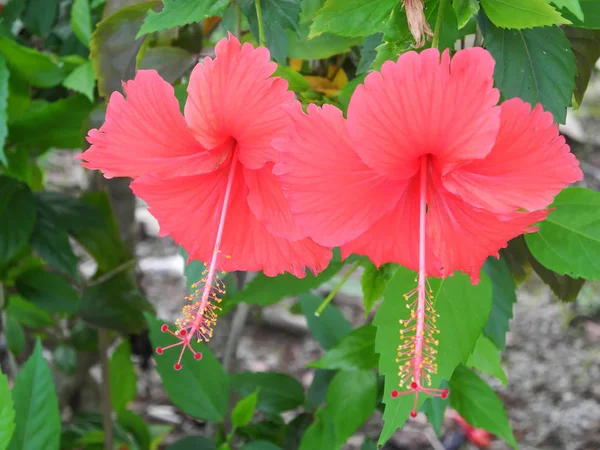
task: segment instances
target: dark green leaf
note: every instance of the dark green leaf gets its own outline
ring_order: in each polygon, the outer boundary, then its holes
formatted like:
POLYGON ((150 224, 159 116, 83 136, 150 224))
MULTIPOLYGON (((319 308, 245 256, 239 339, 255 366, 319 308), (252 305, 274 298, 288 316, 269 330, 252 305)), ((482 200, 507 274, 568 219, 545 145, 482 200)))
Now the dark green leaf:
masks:
POLYGON ((165 46, 154 47, 149 48, 144 52, 144 56, 139 66, 140 69, 155 69, 163 79, 170 83, 175 82, 188 73, 197 61, 197 57, 193 54, 180 48, 165 46))
POLYGON ((482 428, 500 437, 516 449, 517 444, 510 426, 502 403, 491 388, 479 377, 471 371, 460 365, 455 371, 450 381, 450 399, 452 407, 471 425, 477 428, 482 428))
POLYGON ((520 236, 509 241, 506 248, 500 250, 500 254, 503 259, 505 259, 515 284, 518 286, 526 280, 531 275, 532 271, 529 261, 530 252, 528 249, 523 235, 520 236))
POLYGON ((578 295, 586 280, 582 278, 574 278, 568 275, 560 275, 540 264, 529 252, 530 262, 532 267, 545 284, 549 286, 558 299, 566 303, 570 303, 576 300, 578 295))
POLYGON ((552 3, 560 9, 565 8, 574 15, 577 19, 582 20, 584 19, 584 15, 580 4, 580 0, 551 0, 551 4, 552 3))
POLYGON ((41 328, 54 325, 54 321, 48 312, 42 310, 31 303, 18 296, 9 297, 7 313, 23 325, 33 328, 41 328))
POLYGON ((534 257, 546 267, 560 274, 566 274, 574 278, 600 279, 600 261, 597 256, 600 252, 600 193, 585 188, 566 188, 558 195, 550 208, 553 208, 546 220, 540 223, 538 232, 526 235, 526 242, 534 257))
POLYGON ((333 450, 337 449, 336 425, 332 418, 327 413, 325 410, 319 410, 316 415, 315 420, 308 428, 302 437, 299 450, 333 450))
MULTIPOLYGON (((176 362, 180 352, 179 348, 170 351, 166 350, 164 354, 156 357, 157 369, 170 400, 185 413, 197 418, 212 421, 222 421, 227 413, 229 397, 229 380, 223 368, 210 349, 202 343, 193 343, 194 348, 203 354, 201 361, 196 361, 190 351, 185 351, 181 363, 183 368, 179 371, 175 371, 173 367, 176 362)), ((146 319, 150 329, 150 337, 154 347, 165 347, 174 343, 174 337, 167 333, 162 333, 160 329, 163 323, 146 313, 146 319)), ((251 389, 249 393, 255 389, 251 389)))
POLYGON ((150 450, 151 440, 150 432, 147 425, 142 417, 128 410, 122 410, 117 413, 118 423, 126 429, 134 438, 139 450, 150 450))
POLYGON ((58 0, 28 0, 26 9, 23 17, 23 21, 26 29, 37 36, 46 37, 49 33, 56 19, 58 11, 58 0))
POLYGON ((317 408, 322 404, 325 399, 326 393, 330 383, 337 371, 333 370, 325 370, 317 369, 314 374, 313 380, 308 390, 306 397, 306 405, 310 408, 317 408))
POLYGON ((372 324, 368 324, 353 331, 348 335, 342 338, 338 344, 328 350, 322 358, 308 365, 311 367, 325 369, 355 370, 366 369, 371 369, 375 367, 379 358, 375 352, 375 339, 376 329, 372 324))
MULTIPOLYGON (((437 326, 440 333, 437 338, 439 342, 437 358, 438 370, 437 374, 433 375, 431 387, 438 389, 443 379, 449 380, 456 366, 467 361, 474 348, 484 326, 488 319, 492 301, 491 283, 486 276, 482 276, 481 282, 476 286, 472 286, 467 275, 457 274, 444 280, 429 278, 434 297, 435 307, 439 315, 437 326)), ((390 394, 395 389, 399 389, 399 381, 397 357, 397 348, 400 342, 399 333, 399 320, 409 319, 412 310, 407 308, 403 295, 415 287, 415 273, 404 268, 400 267, 387 289, 374 321, 377 327, 376 350, 379 354, 379 370, 385 377, 385 387, 383 401, 386 405, 383 418, 385 423, 379 442, 380 446, 386 442, 398 427, 404 424, 413 406, 414 398, 411 394, 392 398, 390 394)), ((427 396, 421 394, 417 407, 423 403, 427 396)))
POLYGON ((5 152, 4 146, 8 131, 7 125, 8 117, 7 103, 9 94, 9 73, 5 58, 0 53, 0 162, 6 166, 8 166, 8 161, 5 152))
POLYGON ((578 108, 583 100, 591 75, 600 56, 600 30, 590 30, 566 26, 563 29, 569 41, 574 54, 577 68, 577 75, 575 81, 575 90, 573 94, 573 104, 575 108, 578 108))
POLYGON ((326 32, 350 37, 361 36, 368 36, 380 31, 388 18, 393 8, 398 4, 398 0, 327 0, 324 6, 318 11, 313 23, 310 28, 310 38, 315 37, 326 32))
POLYGON ((301 294, 299 298, 303 313, 307 319, 309 328, 314 338, 320 343, 323 348, 328 349, 337 344, 341 339, 352 331, 352 326, 335 306, 329 304, 319 316, 315 316, 315 312, 324 299, 313 294, 301 294))
POLYGON ((74 34, 79 40, 83 44, 87 47, 89 47, 91 39, 92 27, 91 11, 90 9, 89 0, 74 0, 71 12, 70 24, 74 34))
POLYGON ((35 351, 25 364, 17 377, 12 393, 14 403, 16 428, 9 449, 14 450, 42 449, 47 450, 58 450, 59 446, 61 427, 61 422, 57 399, 50 369, 47 364, 42 353, 42 346, 38 339, 35 347, 35 351))
POLYGON ((454 49, 454 45, 459 36, 457 16, 455 11, 448 2, 441 2, 438 0, 432 0, 427 6, 426 17, 433 30, 438 23, 437 18, 441 3, 443 5, 442 12, 442 17, 439 23, 439 41, 438 48, 443 49, 447 48, 454 49))
POLYGON ((151 1, 140 4, 135 4, 121 9, 99 22, 92 36, 90 47, 90 58, 93 62, 93 67, 98 83, 98 91, 101 96, 107 97, 114 91, 122 90, 121 82, 129 80, 134 77, 136 65, 136 57, 145 38, 135 38, 147 12, 161 4, 157 1, 151 1))
POLYGON ((257 441, 251 442, 242 447, 242 450, 282 450, 281 448, 269 441, 261 440, 257 441))
POLYGON ((201 436, 187 436, 168 446, 166 450, 217 450, 217 446, 215 442, 209 440, 201 436))
POLYGON ((454 0, 452 4, 456 14, 458 22, 459 29, 462 29, 469 21, 473 16, 475 14, 479 11, 480 7, 477 0, 454 0))
POLYGON ((64 87, 73 91, 78 92, 84 95, 92 102, 94 101, 94 94, 95 82, 92 62, 90 61, 81 65, 72 71, 63 82, 64 87))
POLYGON ((501 364, 501 358, 498 349, 490 339, 483 335, 481 335, 477 342, 476 346, 473 353, 466 364, 467 367, 476 369, 481 372, 499 379, 504 385, 509 384, 501 364))
POLYGON ((54 352, 53 361, 54 366, 59 370, 64 373, 72 375, 75 374, 77 367, 77 352, 75 348, 69 345, 58 345, 54 352))
POLYGON ((251 394, 245 397, 238 402, 233 409, 231 413, 231 421, 234 426, 238 427, 242 427, 248 425, 252 420, 256 407, 258 399, 259 388, 251 394))
POLYGON ((376 49, 382 42, 382 33, 378 33, 370 36, 366 38, 362 46, 361 51, 361 57, 359 63, 357 67, 357 74, 367 73, 370 67, 374 61, 377 54, 376 49))
POLYGON ((513 306, 517 300, 515 292, 516 286, 504 257, 497 259, 493 257, 489 257, 485 263, 483 269, 492 282, 492 306, 489 318, 484 328, 484 332, 500 350, 504 350, 506 341, 506 333, 509 329, 509 324, 510 320, 513 316, 513 306))
POLYGON ((377 445, 372 441, 369 438, 365 437, 365 439, 362 445, 360 450, 377 450, 377 445))
POLYGON ((28 83, 20 76, 16 72, 12 71, 9 77, 9 94, 7 104, 7 113, 9 118, 13 119, 27 111, 31 104, 30 87, 28 83))
POLYGON ((481 0, 482 6, 490 20, 498 27, 521 29, 571 23, 564 18, 545 0, 527 0, 527 3, 522 0, 481 0))
MULTIPOLYGON (((443 399, 440 397, 428 397, 424 403, 421 409, 426 415, 429 422, 438 436, 441 435, 443 421, 445 412, 450 403, 449 398, 443 399)), ((444 379, 439 387, 449 389, 448 382, 444 379)))
POLYGON ((398 265, 394 263, 388 263, 383 265, 378 269, 375 265, 368 261, 365 265, 361 283, 363 294, 363 301, 365 309, 365 316, 367 316, 373 307, 375 302, 382 297, 385 290, 389 282, 393 277, 397 269, 398 265))
POLYGON ((8 385, 8 380, 7 376, 0 372, 0 450, 6 450, 14 432, 15 426, 14 420, 15 414, 12 397, 8 385))
POLYGON ((197 0, 193 1, 185 0, 164 0, 164 6, 161 12, 154 12, 150 11, 145 19, 143 24, 136 37, 157 31, 179 27, 195 22, 200 22, 207 17, 216 16, 221 16, 228 4, 228 0, 197 0))
MULTIPOLYGON (((8 348, 13 354, 18 355, 24 350, 26 342, 26 338, 22 327, 18 320, 10 315, 6 315, 5 334, 8 348)), ((1 444, 0 448, 2 448, 1 444)))
POLYGON ((43 105, 36 109, 31 109, 14 120, 9 121, 9 140, 13 143, 34 149, 41 153, 52 147, 64 149, 80 149, 83 144, 85 121, 94 106, 84 95, 76 95, 43 105))
POLYGON ((278 414, 282 412, 296 408, 304 403, 304 390, 301 384, 293 378, 285 374, 273 372, 261 372, 255 373, 249 372, 245 372, 231 375, 232 386, 241 396, 246 396, 259 389, 257 408, 260 410, 269 414, 278 414))
POLYGON ((128 340, 123 340, 111 356, 109 365, 110 373, 110 384, 111 404, 114 410, 118 413, 125 410, 129 402, 133 401, 136 395, 136 384, 137 380, 134 367, 131 358, 131 348, 128 340))
POLYGON ((0 175, 0 264, 5 263, 17 253, 27 242, 33 231, 36 219, 35 200, 29 188, 24 184, 14 179, 0 175))
POLYGON ((495 27, 484 18, 481 22, 486 48, 490 51, 496 62, 494 77, 497 86, 505 98, 519 97, 533 105, 540 103, 554 115, 555 122, 564 123, 566 118, 566 108, 570 105, 575 84, 576 69, 574 56, 564 32, 558 27, 535 28, 530 30, 508 30, 495 27))
POLYGON ((78 294, 65 279, 55 273, 47 272, 43 270, 34 270, 23 274, 16 279, 16 287, 21 296, 41 309, 49 312, 66 313, 72 314, 79 310, 80 302, 78 294))
MULTIPOLYGON (((564 17, 572 21, 574 26, 589 29, 600 29, 600 5, 597 0, 578 0, 579 6, 580 6, 583 19, 577 14, 571 12, 576 8, 573 6, 568 10, 563 8, 562 12, 564 17)), ((576 3, 576 0, 560 0, 560 3, 576 3)), ((558 0, 553 2, 558 5, 558 0)))
POLYGON ((98 330, 89 326, 82 320, 78 319, 73 326, 70 333, 71 337, 71 341, 76 349, 79 351, 97 351, 98 347, 98 330))

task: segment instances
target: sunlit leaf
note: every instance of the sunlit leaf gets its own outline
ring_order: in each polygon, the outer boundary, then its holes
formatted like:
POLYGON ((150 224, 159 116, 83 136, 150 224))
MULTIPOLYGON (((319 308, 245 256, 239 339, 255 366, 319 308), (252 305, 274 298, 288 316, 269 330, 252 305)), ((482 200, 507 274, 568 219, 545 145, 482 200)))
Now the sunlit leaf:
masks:
POLYGON ((562 0, 553 2, 556 4, 560 3, 566 5, 568 3, 570 7, 566 7, 562 10, 563 16, 572 21, 573 25, 577 27, 589 29, 600 29, 600 3, 596 0, 562 0), (575 7, 574 3, 579 3, 583 17, 579 14, 575 7))
POLYGON ((88 47, 89 47, 91 39, 92 27, 91 13, 89 0, 74 0, 71 10, 71 16, 70 23, 74 33, 81 43, 88 47))
POLYGON ((251 394, 245 397, 238 402, 233 409, 231 413, 231 420, 233 425, 237 427, 242 427, 248 425, 252 420, 254 414, 258 399, 259 388, 251 394))
POLYGON ((228 0, 197 0, 193 1, 185 0, 164 0, 164 6, 161 12, 154 12, 150 11, 138 33, 137 37, 153 32, 172 28, 189 24, 195 22, 199 22, 208 17, 222 15, 228 3, 228 0))
POLYGON ((545 0, 528 0, 525 2, 522 0, 481 0, 482 7, 489 18, 496 26, 506 28, 520 29, 572 23, 564 18, 545 0))

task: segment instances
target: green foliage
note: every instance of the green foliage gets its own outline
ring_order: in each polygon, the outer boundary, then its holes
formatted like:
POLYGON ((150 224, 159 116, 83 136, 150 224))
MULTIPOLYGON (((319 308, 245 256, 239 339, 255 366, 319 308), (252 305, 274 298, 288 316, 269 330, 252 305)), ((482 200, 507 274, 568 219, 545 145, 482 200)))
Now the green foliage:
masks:
POLYGON ((557 298, 566 303, 570 303, 576 300, 577 297, 586 280, 582 278, 574 278, 568 275, 561 275, 551 270, 544 266, 528 251, 529 260, 532 267, 545 284, 549 286, 557 298))
POLYGON ((233 425, 237 427, 242 427, 248 425, 252 420, 256 407, 258 399, 258 396, 260 389, 257 389, 251 394, 242 399, 236 404, 231 413, 231 420, 233 425))
POLYGON ((322 369, 330 369, 351 370, 372 369, 377 365, 378 358, 375 352, 375 340, 376 328, 370 324, 368 324, 354 330, 349 334, 341 339, 337 344, 329 349, 321 359, 310 364, 310 367, 322 369))
POLYGON ((60 417, 57 399, 50 369, 43 356, 40 340, 36 342, 35 350, 18 375, 12 393, 15 412, 15 431, 9 449, 14 450, 39 449, 58 450, 60 437, 60 417))
POLYGON ((136 387, 136 376, 134 367, 131 358, 131 349, 128 341, 123 340, 115 350, 110 359, 109 366, 110 391, 111 403, 114 410, 118 413, 124 412, 129 402, 134 400, 137 392, 136 387))
POLYGON ((373 307, 375 302, 382 297, 385 290, 389 282, 393 277, 397 269, 398 265, 394 263, 388 263, 383 265, 378 269, 374 264, 367 262, 364 269, 363 275, 361 279, 361 283, 363 294, 363 300, 365 312, 365 316, 367 316, 373 307))
POLYGON ((498 349, 490 339, 483 335, 481 335, 478 340, 472 355, 465 365, 470 368, 474 368, 479 371, 497 378, 505 385, 509 384, 501 364, 501 360, 498 349))
POLYGON ((587 88, 591 75, 596 63, 600 57, 600 30, 591 30, 572 27, 563 27, 563 29, 570 43, 575 59, 577 70, 577 75, 575 79, 575 89, 573 95, 573 105, 576 109, 580 106, 587 88))
POLYGON ((207 439, 201 436, 187 436, 168 446, 166 450, 217 450, 217 446, 214 442, 207 439))
POLYGON ((540 103, 554 115, 555 122, 564 123, 566 118, 566 108, 570 105, 575 83, 576 70, 575 61, 569 42, 561 29, 555 26, 525 30, 507 30, 496 27, 483 18, 481 24, 486 46, 496 61, 494 77, 497 86, 505 98, 519 97, 533 105, 540 103))
POLYGON ((11 296, 8 300, 8 306, 7 310, 8 314, 18 321, 22 325, 33 328, 41 328, 55 325, 54 321, 48 312, 42 310, 36 306, 20 297, 16 296, 11 296))
POLYGON ((580 0, 553 0, 550 2, 560 9, 565 8, 580 20, 583 20, 584 18, 583 12, 581 7, 580 0))
POLYGON ((527 245, 536 259, 546 267, 560 274, 566 274, 575 278, 579 277, 587 279, 600 279, 600 264, 596 255, 600 254, 600 229, 598 225, 600 221, 600 193, 585 188, 570 188, 562 191, 556 198, 551 207, 555 209, 550 212, 546 220, 540 223, 538 232, 526 236, 527 245))
POLYGON ((16 288, 21 296, 41 309, 49 312, 64 313, 74 313, 78 311, 80 306, 80 300, 78 294, 65 279, 54 273, 44 271, 44 270, 37 269, 25 273, 19 276, 16 281, 16 288))
POLYGON ((71 12, 70 24, 73 31, 78 40, 88 48, 90 44, 92 31, 92 21, 89 0, 74 0, 71 12))
POLYGON ((23 328, 17 319, 9 315, 6 316, 5 331, 5 335, 7 343, 8 348, 13 354, 17 355, 21 354, 25 347, 26 340, 23 328))
POLYGON ((296 380, 288 375, 274 372, 244 372, 231 375, 231 384, 234 390, 239 394, 243 396, 247 396, 259 389, 257 406, 256 408, 266 413, 271 415, 294 409, 304 403, 304 390, 301 384, 296 380))
POLYGON ((568 24, 571 22, 564 18, 545 0, 528 0, 525 2, 522 0, 481 0, 482 6, 490 20, 498 27, 507 28, 519 29, 548 26, 562 24, 568 24))
POLYGON ((311 294, 301 294, 299 298, 302 311, 307 320, 309 328, 314 338, 320 343, 323 348, 328 349, 337 344, 341 339, 352 331, 351 325, 337 308, 329 304, 319 316, 315 316, 315 312, 323 300, 321 297, 311 294))
POLYGON ((479 10, 480 6, 477 0, 455 0, 451 3, 454 9, 457 17, 458 27, 463 28, 469 21, 479 10))
POLYGON ((194 1, 184 0, 165 0, 163 9, 159 12, 149 11, 136 37, 153 32, 183 26, 195 22, 199 22, 208 17, 222 15, 228 3, 228 0, 198 0, 194 1))
POLYGON ((92 103, 94 100, 94 93, 95 83, 93 65, 91 61, 89 61, 73 70, 65 79, 62 84, 66 88, 85 95, 92 103))
POLYGON ((491 388, 478 376, 463 366, 459 366, 455 371, 450 382, 451 395, 449 397, 453 408, 471 425, 477 428, 483 428, 500 437, 516 449, 517 444, 510 426, 502 403, 491 388))
POLYGON ((0 175, 0 264, 7 262, 21 250, 26 244, 33 231, 36 219, 35 200, 29 188, 24 184, 12 178, 0 175))
MULTIPOLYGON (((171 401, 184 412, 196 418, 219 422, 223 420, 227 411, 230 392, 229 387, 229 379, 223 368, 214 355, 207 346, 201 343, 194 343, 194 348, 202 354, 202 360, 196 361, 190 351, 184 352, 181 362, 182 368, 179 372, 172 369, 179 355, 179 351, 175 350, 166 352, 156 358, 157 368, 166 391, 171 401)), ((167 333, 162 333, 160 329, 162 322, 146 313, 146 318, 150 331, 150 338, 154 347, 165 347, 173 343, 174 337, 167 333)))
POLYGON ((0 372, 0 450, 6 450, 14 433, 15 425, 14 421, 15 415, 11 393, 9 389, 7 376, 0 372))
MULTIPOLYGON (((466 275, 455 275, 444 280, 430 278, 430 282, 434 295, 435 308, 440 316, 437 321, 439 346, 437 355, 438 373, 432 376, 432 387, 437 388, 443 379, 448 380, 458 365, 467 361, 474 349, 483 327, 488 319, 492 303, 491 282, 483 275, 481 282, 476 286, 471 285, 466 275)), ((410 312, 402 295, 412 290, 415 284, 415 273, 400 267, 388 287, 374 321, 377 330, 375 347, 379 355, 379 372, 386 377, 383 401, 386 405, 383 417, 385 422, 379 441, 380 446, 386 442, 398 427, 404 424, 413 406, 414 398, 410 395, 402 396, 392 399, 390 394, 392 390, 398 389, 399 382, 397 358, 397 347, 399 343, 399 320, 409 318, 410 312)), ((420 407, 427 396, 421 395, 417 406, 420 407)))
POLYGON ((553 2, 559 6, 559 4, 565 4, 565 9, 562 10, 564 16, 572 22, 574 26, 589 29, 600 29, 600 4, 595 0, 578 0, 577 2, 574 0, 562 0, 553 2), (577 11, 575 3, 579 3, 581 14, 577 11), (569 6, 566 5, 567 2, 569 6))
POLYGON ((336 449, 337 440, 336 431, 336 424, 324 408, 316 413, 314 422, 309 426, 302 438, 300 445, 299 450, 329 450, 336 449))

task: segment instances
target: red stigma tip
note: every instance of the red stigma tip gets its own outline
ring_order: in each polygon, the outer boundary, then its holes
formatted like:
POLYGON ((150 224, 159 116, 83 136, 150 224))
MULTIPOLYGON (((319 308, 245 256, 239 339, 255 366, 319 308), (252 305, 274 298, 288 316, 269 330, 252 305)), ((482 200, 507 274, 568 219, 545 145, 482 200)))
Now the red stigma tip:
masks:
POLYGON ((168 330, 168 326, 167 324, 163 324, 161 327, 161 331, 163 332, 167 332, 168 330))
POLYGON ((412 389, 416 389, 418 388, 418 384, 414 381, 412 382, 411 382, 410 386, 412 389))
POLYGON ((447 389, 443 389, 441 394, 441 398, 444 399, 446 399, 447 398, 449 394, 449 390, 447 389))
POLYGON ((181 336, 185 336, 187 334, 186 330, 182 329, 182 331, 181 329, 179 333, 181 336))
POLYGON ((156 352, 158 355, 162 355, 163 353, 163 348, 159 347, 156 348, 156 352))
POLYGON ((412 418, 416 418, 417 417, 417 413, 416 411, 412 411, 411 410, 410 415, 412 418))
POLYGON ((178 371, 181 370, 182 367, 180 363, 176 363, 175 365, 174 363, 174 369, 178 371))
POLYGON ((391 393, 391 397, 393 398, 397 398, 399 394, 400 393, 396 390, 393 390, 391 393))
POLYGON ((200 354, 199 352, 194 354, 194 358, 197 360, 201 360, 203 356, 201 352, 200 354))

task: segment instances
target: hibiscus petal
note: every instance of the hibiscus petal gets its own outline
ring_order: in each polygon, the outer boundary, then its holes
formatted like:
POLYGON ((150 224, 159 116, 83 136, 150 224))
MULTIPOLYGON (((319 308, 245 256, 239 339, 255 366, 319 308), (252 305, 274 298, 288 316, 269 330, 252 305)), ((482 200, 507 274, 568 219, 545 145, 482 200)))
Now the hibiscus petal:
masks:
POLYGON ((508 214, 498 214, 474 207, 465 202, 455 195, 444 189, 440 182, 429 184, 427 224, 428 245, 433 246, 434 251, 440 261, 444 276, 448 276, 459 270, 469 274, 473 283, 478 283, 480 274, 480 270, 488 256, 499 256, 498 251, 506 246, 509 240, 524 233, 537 231, 531 225, 544 219, 549 211, 538 211, 530 213, 513 212, 508 214))
POLYGON ((501 106, 501 123, 499 133, 492 151, 483 160, 476 160, 443 177, 444 186, 470 204, 493 212, 508 213, 521 208, 531 211, 541 209, 552 203, 554 195, 558 194, 563 187, 582 178, 582 174, 576 157, 571 153, 563 137, 558 134, 558 126, 554 124, 551 113, 544 112, 540 104, 532 112, 530 105, 520 99, 516 98, 504 102, 501 106))
POLYGON ((365 162, 380 173, 394 179, 407 179, 415 174, 419 166, 419 155, 434 154, 444 173, 472 158, 483 158, 492 148, 499 125, 499 108, 494 106, 498 102, 499 92, 493 88, 493 76, 494 60, 488 52, 480 48, 473 48, 460 51, 450 60, 448 50, 440 57, 438 49, 429 49, 420 53, 408 52, 402 55, 397 62, 387 62, 382 66, 381 73, 374 72, 365 77, 365 84, 358 87, 352 97, 348 110, 348 128, 354 140, 356 151, 365 162))
MULTIPOLYGON (((229 164, 211 173, 193 176, 163 179, 150 175, 141 177, 134 181, 131 186, 134 192, 148 203, 151 212, 161 225, 161 235, 171 235, 177 243, 185 248, 191 259, 209 261, 212 257, 227 180, 229 164)), ((300 277, 305 274, 305 266, 317 273, 326 267, 331 257, 331 250, 322 247, 307 239, 291 242, 273 235, 252 213, 246 200, 248 193, 240 164, 234 179, 220 250, 220 257, 216 266, 221 270, 264 271, 266 275, 273 276, 286 271, 300 277)))
MULTIPOLYGON (((357 238, 341 247, 342 258, 347 258, 351 253, 368 256, 373 263, 377 266, 390 262, 395 262, 413 270, 418 270, 419 266, 419 177, 413 177, 407 187, 406 191, 394 209, 383 216, 371 227, 357 238)), ((433 254, 431 246, 426 246, 426 270, 428 276, 441 276, 439 260, 433 254)))
POLYGON ((184 175, 209 171, 217 164, 212 157, 195 139, 192 133, 188 128, 181 113, 171 85, 166 82, 153 70, 142 70, 137 72, 135 79, 123 84, 127 99, 120 93, 114 92, 111 96, 107 109, 105 122, 100 129, 91 129, 88 136, 91 147, 78 157, 84 160, 82 165, 90 169, 101 169, 107 178, 123 176, 134 178, 146 173, 155 173, 163 175, 184 175))
POLYGON ((280 151, 281 159, 273 171, 281 178, 283 191, 289 202, 291 210, 302 229, 318 243, 328 246, 337 246, 345 243, 363 233, 381 216, 392 209, 403 193, 406 183, 387 180, 362 162, 354 150, 341 111, 331 105, 324 105, 322 109, 310 104, 307 115, 303 113, 300 105, 297 101, 288 111, 294 125, 288 132, 287 138, 274 141, 274 146, 280 151))
POLYGON ((259 169, 268 161, 276 161, 277 153, 271 146, 272 140, 284 133, 289 121, 281 106, 292 102, 294 98, 293 92, 287 90, 288 85, 286 81, 280 78, 271 76, 277 67, 276 63, 270 61, 269 51, 264 47, 254 48, 248 43, 241 45, 238 39, 230 34, 228 39, 222 39, 215 47, 215 59, 205 58, 203 63, 197 65, 192 72, 188 88, 188 99, 185 106, 185 119, 199 141, 207 148, 217 147, 230 138, 234 138, 240 147, 239 158, 246 168, 259 169))

